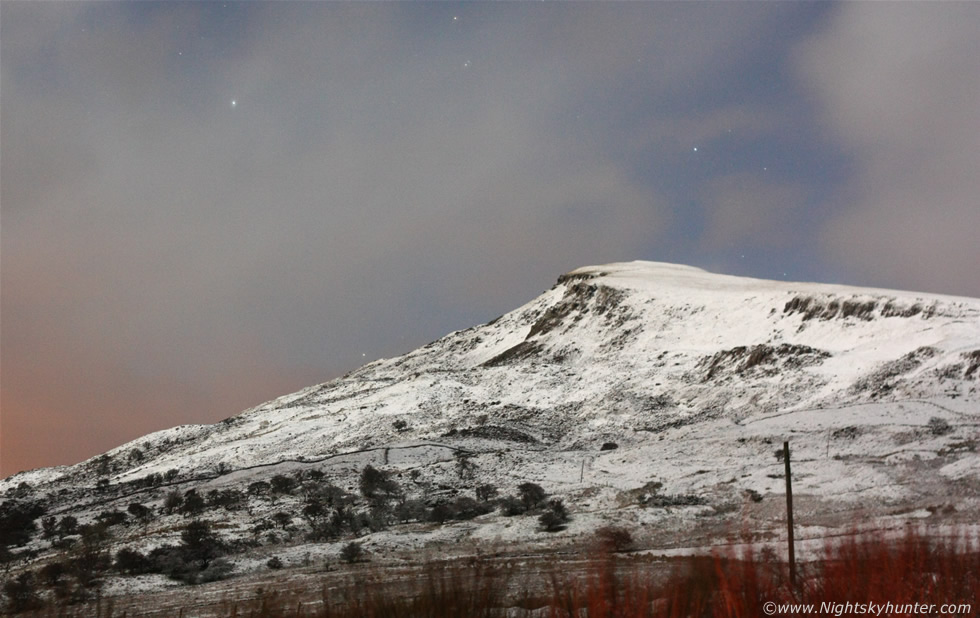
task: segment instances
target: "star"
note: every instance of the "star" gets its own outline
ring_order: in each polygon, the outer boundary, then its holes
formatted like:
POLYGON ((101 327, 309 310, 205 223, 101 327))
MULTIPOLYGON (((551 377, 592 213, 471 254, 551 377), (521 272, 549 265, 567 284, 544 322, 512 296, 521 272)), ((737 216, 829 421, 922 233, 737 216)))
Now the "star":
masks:
POLYGON ((697 152, 698 151, 698 147, 693 147, 693 152, 697 152))
POLYGON ((236 108, 238 104, 237 100, 235 99, 234 98, 231 102, 231 106, 232 108, 236 108))

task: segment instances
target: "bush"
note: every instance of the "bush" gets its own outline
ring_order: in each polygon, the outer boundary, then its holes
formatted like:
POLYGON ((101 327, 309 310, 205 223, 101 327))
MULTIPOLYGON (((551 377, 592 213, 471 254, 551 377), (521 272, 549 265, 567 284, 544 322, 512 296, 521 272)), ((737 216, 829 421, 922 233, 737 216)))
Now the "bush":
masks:
POLYGON ((32 501, 22 502, 9 501, 0 504, 0 547, 20 546, 29 542, 37 528, 34 520, 43 515, 45 509, 41 503, 32 501))
POLYGON ((626 528, 611 526, 607 526, 596 530, 597 540, 602 548, 610 552, 623 552, 630 551, 633 547, 633 539, 631 534, 626 528))
POLYGON ((453 508, 448 504, 444 502, 438 502, 432 509, 429 515, 430 521, 440 524, 443 524, 454 516, 453 508))
POLYGON ((182 503, 179 510, 186 516, 194 516, 198 515, 204 511, 206 507, 206 503, 203 497, 198 494, 196 490, 191 489, 184 494, 182 503))
POLYGON ((34 573, 30 571, 26 571, 7 581, 3 585, 3 589, 8 601, 8 608, 14 613, 22 612, 39 608, 42 604, 37 588, 34 573))
POLYGON ((212 582, 224 579, 234 570, 234 566, 225 559, 217 559, 204 569, 192 577, 187 583, 195 584, 212 582))
POLYGON ((126 522, 127 518, 126 514, 117 510, 111 511, 103 511, 96 516, 96 520, 100 523, 106 526, 120 525, 126 522))
POLYGON ((182 506, 184 499, 181 493, 176 489, 167 493, 163 502, 163 509, 167 514, 172 514, 178 511, 182 506))
POLYGON ((395 518, 402 523, 406 523, 410 521, 422 521, 426 519, 427 511, 425 504, 420 500, 410 499, 399 503, 395 508, 394 513, 395 518))
POLYGON ((559 531, 565 528, 567 524, 571 519, 561 499, 554 499, 549 502, 547 510, 539 517, 539 522, 544 531, 551 532, 559 531))
POLYGON ((492 508, 478 502, 473 498, 466 496, 460 496, 455 501, 452 507, 454 518, 460 520, 467 520, 472 519, 480 515, 490 512, 492 508))
POLYGON ((63 538, 66 536, 78 534, 78 521, 74 516, 66 515, 59 520, 58 527, 58 533, 59 537, 63 538))
POLYGON ((153 565, 149 558, 137 550, 127 548, 123 548, 117 552, 115 561, 113 566, 116 570, 130 575, 134 575, 153 572, 153 565))
POLYGON ((151 520, 153 516, 153 512, 151 508, 137 502, 133 502, 127 507, 127 511, 136 519, 145 524, 151 520))
POLYGON ((524 514, 527 510, 523 501, 514 496, 507 496, 499 501, 499 505, 501 512, 504 516, 510 517, 524 514))
POLYGON ((364 551, 360 543, 354 542, 350 542, 341 549, 340 556, 343 561, 349 564, 362 560, 364 556, 364 551))
POLYGON ((953 429, 949 422, 942 418, 938 417, 931 417, 929 420, 927 425, 933 436, 942 436, 951 433, 953 429))
POLYGON ((284 565, 282 561, 279 557, 274 556, 266 562, 266 566, 271 569, 276 570, 282 569, 284 565))
POLYGON ((42 519, 42 538, 49 539, 57 535, 57 519, 53 516, 48 516, 43 518, 42 519))

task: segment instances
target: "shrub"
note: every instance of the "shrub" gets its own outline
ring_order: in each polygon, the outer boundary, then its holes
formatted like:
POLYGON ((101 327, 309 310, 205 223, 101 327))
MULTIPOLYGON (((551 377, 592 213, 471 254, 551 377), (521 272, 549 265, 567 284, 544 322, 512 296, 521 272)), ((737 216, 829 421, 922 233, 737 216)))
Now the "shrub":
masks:
POLYGON ((44 514, 45 508, 38 502, 31 501, 21 502, 8 501, 0 504, 0 547, 17 546, 23 545, 29 542, 37 528, 34 520, 44 514))
POLYGON ((66 515, 59 520, 58 527, 58 533, 59 537, 63 538, 66 536, 78 534, 78 521, 74 516, 66 515))
POLYGON ((398 521, 405 523, 412 521, 421 521, 426 519, 427 510, 424 503, 420 500, 410 499, 399 503, 395 508, 394 515, 398 521))
POLYGON ((473 498, 466 496, 459 496, 452 505, 453 514, 456 519, 463 520, 468 520, 491 511, 492 508, 478 502, 473 498))
POLYGON ((341 549, 340 556, 341 559, 349 564, 362 560, 364 556, 364 551, 360 543, 354 542, 350 542, 341 549))
POLYGON ((22 612, 39 608, 42 604, 36 585, 35 574, 31 571, 26 571, 19 574, 15 577, 7 581, 3 585, 3 589, 8 601, 8 608, 14 613, 22 612))
POLYGON ((57 535, 57 519, 53 516, 48 516, 41 519, 42 527, 42 538, 49 539, 57 535))
POLYGON ((153 513, 152 509, 138 502, 134 502, 127 507, 127 511, 136 519, 145 524, 149 522, 153 517, 153 513))
POLYGON ((438 502, 432 509, 429 515, 430 521, 440 524, 444 523, 453 517, 454 513, 452 507, 448 504, 444 502, 438 502))
POLYGON ((234 566, 228 561, 224 559, 217 559, 211 563, 205 568, 191 578, 188 582, 195 584, 212 582, 224 579, 234 570, 234 566))
POLYGON ((551 532, 555 532, 564 529, 571 518, 561 499, 554 499, 549 502, 547 510, 539 516, 539 522, 544 531, 551 532))
POLYGON ((59 585, 63 578, 67 576, 69 572, 68 566, 64 562, 56 561, 47 564, 40 569, 38 574, 41 582, 46 586, 53 587, 59 585))
POLYGON ((284 565, 282 561, 279 557, 275 556, 266 561, 266 566, 271 569, 276 570, 282 569, 284 565))
POLYGON ((153 565, 149 558, 137 550, 127 548, 123 548, 117 552, 115 561, 113 565, 116 570, 127 574, 134 575, 153 572, 153 565))
POLYGON ((163 503, 163 509, 167 514, 172 514, 178 511, 181 507, 184 500, 183 496, 178 490, 174 489, 166 494, 163 503))
POLYGON ((199 495, 195 489, 191 489, 184 494, 182 503, 179 510, 186 516, 194 516, 198 515, 204 511, 206 507, 206 503, 203 497, 199 495))
POLYGON ((103 511, 96 516, 96 520, 100 523, 106 526, 120 525, 126 522, 127 518, 126 514, 117 510, 111 511, 103 511))
POLYGON ((940 417, 931 417, 929 420, 927 425, 933 436, 942 436, 952 432, 953 428, 948 421, 940 417))
POLYGON ((607 526, 601 528, 596 531, 596 537, 601 547, 605 550, 611 552, 623 552, 630 551, 633 547, 633 541, 632 534, 625 528, 613 526, 607 526))
POLYGON ((524 502, 514 496, 507 496, 499 501, 499 506, 501 511, 504 516, 510 517, 520 515, 526 512, 526 508, 524 502))

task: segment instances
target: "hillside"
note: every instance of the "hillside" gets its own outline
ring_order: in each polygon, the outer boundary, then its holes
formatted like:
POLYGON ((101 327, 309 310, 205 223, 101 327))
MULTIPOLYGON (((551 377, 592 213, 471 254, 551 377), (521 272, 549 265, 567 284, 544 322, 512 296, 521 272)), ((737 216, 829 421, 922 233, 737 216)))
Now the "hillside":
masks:
MULTIPOLYGON (((639 547, 667 553, 690 551, 739 530, 760 541, 776 541, 783 532, 783 466, 776 451, 790 440, 802 538, 818 538, 854 524, 855 515, 885 528, 913 518, 931 523, 976 522, 980 500, 980 299, 807 283, 776 282, 713 274, 687 266, 636 262, 582 268, 563 275, 552 289, 493 322, 454 333, 397 358, 377 360, 340 378, 278 398, 214 425, 183 426, 150 434, 78 465, 30 471, 0 481, 0 492, 9 503, 41 502, 46 516, 94 525, 97 515, 139 502, 154 514, 145 521, 113 524, 104 552, 129 547, 145 552, 177 541, 190 516, 212 521, 229 548, 225 558, 237 574, 263 569, 272 554, 287 562, 336 560, 342 546, 355 537, 380 560, 408 560, 418 548, 464 553, 482 542, 538 546, 583 543, 601 525, 617 524, 631 530, 639 547), (497 501, 528 481, 563 500, 572 520, 553 533, 541 532, 537 512, 508 517, 497 501), (325 519, 339 511, 365 514, 363 523, 317 536, 319 517, 303 511, 316 496, 325 519), (359 476, 369 463, 399 486, 379 498, 362 495, 359 476), (163 508, 168 495, 192 491, 207 499, 208 507, 192 514, 163 508), (278 476, 295 479, 294 487, 276 493, 255 484, 278 476), (439 504, 449 508, 446 519, 431 514, 439 504), (465 513, 460 497, 482 506, 465 513)), ((59 533, 11 547, 13 552, 33 552, 24 568, 57 559, 59 533)), ((109 580, 109 593, 175 585, 161 574, 109 580)))

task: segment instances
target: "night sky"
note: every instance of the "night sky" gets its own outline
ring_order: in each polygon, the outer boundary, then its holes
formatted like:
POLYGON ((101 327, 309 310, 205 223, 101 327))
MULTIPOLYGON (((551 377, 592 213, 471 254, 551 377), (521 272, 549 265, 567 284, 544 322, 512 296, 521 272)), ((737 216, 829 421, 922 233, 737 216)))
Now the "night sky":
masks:
POLYGON ((453 330, 485 322, 532 299, 568 270, 591 264, 640 259, 685 263, 722 273, 980 296, 980 3, 426 3, 4 2, 0 4, 0 203, 2 302, 2 476, 39 466, 78 462, 147 432, 185 423, 211 423, 277 396, 333 378, 373 359, 403 353, 453 330))

